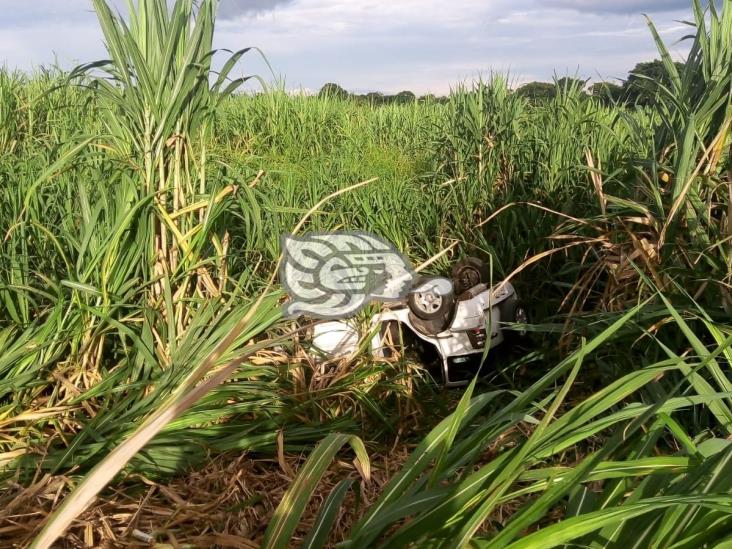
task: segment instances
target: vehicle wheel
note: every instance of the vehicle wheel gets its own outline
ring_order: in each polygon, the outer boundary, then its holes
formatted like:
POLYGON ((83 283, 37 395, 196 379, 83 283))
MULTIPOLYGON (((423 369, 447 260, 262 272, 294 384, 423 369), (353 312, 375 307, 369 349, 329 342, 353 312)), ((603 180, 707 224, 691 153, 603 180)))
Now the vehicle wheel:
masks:
MULTIPOLYGON (((530 322, 526 307, 518 300, 512 298, 499 305, 501 313, 501 323, 516 323, 526 325, 530 322)), ((504 339, 508 341, 515 342, 525 341, 529 337, 528 330, 519 328, 505 327, 501 328, 505 330, 504 335, 504 339)))
POLYGON ((420 277, 416 282, 414 287, 420 291, 413 291, 409 294, 408 305, 412 313, 417 317, 424 320, 446 319, 450 317, 455 305, 454 291, 444 292, 437 292, 435 287, 429 287, 429 282, 447 282, 451 287, 452 285, 449 281, 435 277, 431 278, 420 277))
POLYGON ((490 276, 490 269, 488 263, 480 259, 473 257, 468 257, 461 260, 454 265, 451 271, 452 279, 455 286, 455 294, 458 296, 464 292, 482 283, 489 284, 490 276))

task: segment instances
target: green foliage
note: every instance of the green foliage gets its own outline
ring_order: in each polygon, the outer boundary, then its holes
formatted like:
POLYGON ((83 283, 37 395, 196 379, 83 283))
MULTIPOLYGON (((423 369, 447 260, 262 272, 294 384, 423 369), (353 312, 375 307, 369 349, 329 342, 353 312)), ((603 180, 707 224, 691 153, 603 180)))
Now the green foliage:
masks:
MULTIPOLYGON (((572 291, 588 286, 600 291, 602 308, 617 308, 624 313, 605 330, 586 342, 534 385, 522 391, 514 400, 469 421, 496 397, 496 392, 476 397, 470 405, 462 404, 428 435, 344 542, 348 547, 402 546, 553 547, 567 542, 583 546, 711 546, 724 539, 732 524, 730 469, 732 450, 727 439, 732 429, 731 382, 725 369, 732 356, 732 327, 729 322, 729 288, 729 172, 724 168, 731 141, 730 31, 732 27, 732 6, 707 16, 695 2, 697 32, 687 64, 679 71, 651 24, 663 61, 663 72, 646 91, 652 95, 658 116, 646 120, 656 127, 651 148, 630 150, 631 171, 597 172, 595 160, 589 160, 595 193, 602 210, 601 215, 566 224, 558 236, 602 234, 592 265, 582 262, 586 274, 572 291), (617 352, 626 336, 633 333, 648 341, 635 350, 631 370, 555 418, 555 413, 581 369, 607 352, 607 344, 617 352), (603 444, 570 466, 549 466, 569 447, 593 447, 592 438, 604 431, 603 444), (531 436, 502 447, 500 442, 520 418, 530 425, 531 436), (548 397, 546 392, 559 378, 567 376, 563 389, 548 397), (565 519, 547 525, 547 512, 558 508, 565 519), (502 504, 512 510, 499 524, 492 524, 502 504), (645 305, 627 309, 640 296, 647 298, 645 305), (637 261, 618 262, 617 258, 634 254, 637 261), (646 303, 662 303, 660 311, 646 303), (550 397, 554 404, 542 412, 550 397), (671 301, 687 304, 682 310, 671 301)), ((437 147, 448 152, 455 179, 465 179, 471 191, 493 182, 494 192, 477 198, 462 194, 455 202, 465 204, 495 201, 496 172, 511 182, 522 180, 510 171, 485 172, 481 161, 501 144, 519 146, 527 139, 499 117, 502 112, 511 121, 520 116, 496 83, 453 95, 450 120, 459 123, 442 132, 452 138, 437 147)), ((597 105, 582 98, 575 82, 547 102, 547 120, 572 120, 566 133, 554 125, 552 137, 561 142, 563 153, 577 130, 596 116, 597 105)), ((651 135, 628 116, 618 117, 626 135, 612 134, 617 143, 639 143, 651 135)), ((609 149, 583 137, 579 141, 591 155, 606 155, 609 149)), ((554 186, 542 182, 552 200, 567 186, 565 177, 554 186)), ((613 125, 590 126, 587 136, 596 136, 613 125)), ((493 170, 502 164, 494 158, 488 162, 493 170)), ((585 293, 583 303, 597 298, 585 293)), ((561 165, 561 155, 551 165, 561 165)))
MULTIPOLYGON (((670 86, 672 77, 663 61, 656 59, 649 62, 644 62, 638 63, 630 73, 623 85, 623 96, 628 103, 646 106, 655 105, 660 86, 670 86)), ((674 63, 676 71, 681 72, 684 68, 684 64, 679 62, 674 63)))
MULTIPOLYGON (((500 407, 494 404, 500 393, 488 393, 471 398, 471 386, 457 410, 428 434, 344 541, 348 547, 403 546, 552 547, 569 541, 584 546, 633 544, 669 546, 684 542, 697 547, 721 538, 732 525, 730 502, 732 447, 724 437, 729 433, 730 422, 710 423, 706 431, 694 436, 687 433, 672 417, 682 417, 687 409, 712 407, 729 396, 730 392, 687 392, 688 370, 697 371, 709 364, 709 355, 689 355, 647 363, 574 405, 559 417, 554 417, 573 383, 608 346, 618 345, 624 327, 630 323, 643 324, 654 317, 640 306, 627 312, 548 372, 539 381, 500 407), (589 452, 570 466, 553 467, 552 462, 570 448, 587 447, 589 452), (648 384, 676 372, 684 375, 667 391, 647 391, 648 384), (543 525, 549 510, 558 505, 565 509, 566 519, 549 526, 543 525), (526 438, 505 438, 519 424, 532 433, 526 438), (497 528, 492 522, 503 505, 512 511, 497 528), (591 442, 602 432, 608 433, 599 447, 591 442), (668 455, 655 455, 654 448, 667 448, 668 455), (562 389, 554 388, 556 381, 566 376, 562 389), (526 530, 537 532, 524 539, 526 530)), ((717 356, 730 352, 732 332, 710 355, 717 356)), ((679 312, 671 307, 660 313, 681 321, 679 312)), ((303 468, 301 475, 310 478, 309 468, 303 468)), ((278 512, 285 513, 284 502, 278 512)))
POLYGON ((550 99, 554 97, 556 92, 556 88, 554 84, 546 82, 530 82, 519 87, 516 92, 520 96, 525 97, 535 102, 537 101, 550 99))
POLYGON ((343 100, 349 97, 349 92, 337 84, 333 83, 326 83, 320 90, 318 94, 319 97, 323 97, 343 100))
POLYGON ((623 86, 610 82, 595 82, 590 89, 590 95, 600 100, 605 105, 610 106, 618 104, 624 100, 625 94, 623 86))
POLYGON ((369 460, 364 444, 358 437, 335 434, 330 435, 315 448, 302 468, 301 473, 284 496, 269 525, 263 541, 263 547, 274 549, 284 549, 289 546, 290 540, 300 520, 311 491, 315 488, 338 451, 347 443, 354 449, 368 480, 369 460))
POLYGON ((359 102, 364 102, 372 106, 378 105, 405 104, 414 102, 418 99, 412 91, 402 91, 394 95, 385 95, 380 92, 370 92, 364 95, 353 95, 337 84, 333 83, 326 83, 320 90, 318 94, 318 98, 328 98, 341 101, 345 101, 354 99, 359 102))
MULTIPOLYGON (((233 54, 220 78, 209 69, 216 2, 147 0, 135 4, 126 24, 98 0, 95 4, 112 62, 85 66, 69 75, 50 72, 29 76, 0 70, 0 420, 2 476, 27 480, 38 471, 82 475, 98 489, 121 468, 154 477, 174 474, 216 453, 237 450, 273 455, 281 432, 287 451, 309 451, 322 438, 269 526, 267 544, 288 544, 308 499, 329 463, 347 442, 357 451, 361 468, 368 462, 363 444, 386 444, 385 432, 402 432, 400 409, 412 381, 402 364, 373 363, 363 356, 355 368, 325 371, 298 360, 290 325, 279 320, 280 293, 267 287, 279 255, 279 237, 325 196, 375 176, 379 180, 325 203, 308 219, 304 230, 366 229, 390 239, 417 264, 457 241, 459 253, 490 258, 496 279, 521 269, 513 281, 537 317, 540 347, 494 376, 490 393, 476 383, 463 396, 454 413, 431 430, 348 533, 350 546, 453 546, 456 540, 476 546, 711 546, 729 531, 732 334, 730 160, 732 112, 732 0, 720 10, 694 2, 696 32, 684 67, 676 64, 651 23, 661 60, 638 68, 621 92, 638 94, 627 106, 618 86, 595 84, 588 96, 583 80, 568 78, 525 86, 514 93, 502 76, 456 87, 448 98, 343 94, 335 84, 315 97, 291 96, 281 90, 237 96, 225 77, 245 52, 233 54), (250 352, 276 343, 292 364, 250 357, 250 352), (121 446, 133 453, 106 468, 121 446), (529 380, 516 375, 521 366, 532 372, 529 380)), ((328 497, 305 546, 322 547, 355 478, 345 478, 328 497)), ((450 257, 445 255, 432 269, 447 273, 450 257)))
POLYGON ((408 103, 416 101, 416 96, 413 92, 409 91, 402 91, 393 96, 393 101, 400 103, 408 103))

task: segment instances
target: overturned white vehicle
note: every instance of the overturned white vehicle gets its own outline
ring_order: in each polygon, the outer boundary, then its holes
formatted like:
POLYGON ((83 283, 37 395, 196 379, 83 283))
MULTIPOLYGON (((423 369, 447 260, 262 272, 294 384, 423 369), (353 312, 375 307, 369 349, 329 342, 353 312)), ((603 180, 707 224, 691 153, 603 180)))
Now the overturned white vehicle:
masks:
POLYGON ((387 358, 411 346, 436 351, 440 364, 442 380, 446 386, 458 386, 466 383, 468 365, 482 359, 487 353, 500 345, 525 337, 528 317, 525 307, 521 304, 512 285, 505 281, 489 287, 489 270, 486 263, 475 258, 467 258, 453 266, 451 278, 418 277, 406 299, 389 304, 371 319, 368 334, 362 334, 353 321, 322 321, 314 325, 311 336, 314 349, 330 357, 345 357, 354 354, 365 337, 372 337, 369 346, 374 356, 387 358))

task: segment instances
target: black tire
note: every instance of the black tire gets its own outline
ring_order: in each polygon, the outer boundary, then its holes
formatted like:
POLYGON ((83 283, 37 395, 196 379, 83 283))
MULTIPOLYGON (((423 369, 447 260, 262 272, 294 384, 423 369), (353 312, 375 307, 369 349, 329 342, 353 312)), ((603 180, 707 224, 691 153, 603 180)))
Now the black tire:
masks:
MULTIPOLYGON (((500 323, 512 323, 529 324, 529 318, 527 310, 523 303, 514 297, 512 297, 499 305, 501 316, 500 323)), ((510 327, 503 326, 504 334, 504 341, 515 343, 523 342, 529 339, 529 334, 527 330, 523 329, 514 329, 510 327)))
MULTIPOLYGON (((444 295, 433 292, 416 292, 412 291, 409 295, 408 300, 408 305, 411 312, 419 319, 424 320, 449 319, 452 315, 455 305, 455 296, 454 291, 444 295)), ((414 288, 418 288, 427 282, 440 279, 438 277, 419 277, 415 283, 414 288)))
POLYGON ((473 257, 467 257, 456 263, 452 268, 451 275, 455 288, 455 294, 459 296, 464 292, 479 284, 488 284, 490 280, 490 269, 488 263, 480 259, 473 257))
POLYGON ((434 336, 448 328, 452 317, 450 316, 446 316, 441 318, 430 320, 424 320, 417 317, 414 313, 410 312, 409 315, 409 319, 412 326, 417 332, 429 336, 434 336))

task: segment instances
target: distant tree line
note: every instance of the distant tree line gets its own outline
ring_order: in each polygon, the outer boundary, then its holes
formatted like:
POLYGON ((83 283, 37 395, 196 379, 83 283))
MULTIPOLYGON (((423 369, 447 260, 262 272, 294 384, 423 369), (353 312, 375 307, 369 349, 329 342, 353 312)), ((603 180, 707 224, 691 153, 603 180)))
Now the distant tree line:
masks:
MULTIPOLYGON (((516 88, 515 93, 523 96, 533 102, 539 102, 553 98, 560 89, 575 89, 580 93, 597 98, 607 105, 615 104, 649 106, 654 103, 659 83, 663 85, 669 85, 667 74, 661 60, 638 63, 623 83, 605 82, 597 82, 589 85, 589 81, 578 78, 564 77, 552 82, 531 82, 516 88)), ((412 91, 402 91, 393 95, 388 95, 377 92, 372 92, 365 94, 352 94, 337 84, 329 83, 323 86, 319 92, 318 96, 342 99, 349 98, 375 105, 409 103, 416 101, 444 102, 448 98, 427 94, 418 98, 412 91)), ((683 71, 684 64, 677 61, 676 65, 679 71, 683 71)))
POLYGON ((348 98, 375 105, 411 103, 417 101, 423 102, 428 101, 435 101, 439 102, 446 101, 447 97, 439 97, 432 94, 427 94, 419 97, 413 92, 406 90, 393 95, 384 94, 379 92, 371 92, 364 94, 352 94, 337 84, 333 83, 326 83, 320 90, 318 94, 321 97, 329 97, 339 99, 344 99, 348 98))
MULTIPOLYGON (((607 104, 617 104, 649 106, 654 103, 659 84, 664 85, 670 85, 668 76, 661 60, 638 63, 622 84, 610 82, 596 82, 589 86, 587 81, 580 79, 567 77, 558 79, 555 83, 533 82, 523 85, 515 92, 535 101, 553 98, 559 89, 575 88, 586 94, 597 98, 607 104)), ((676 66, 679 72, 683 71, 685 64, 677 62, 676 66)))

